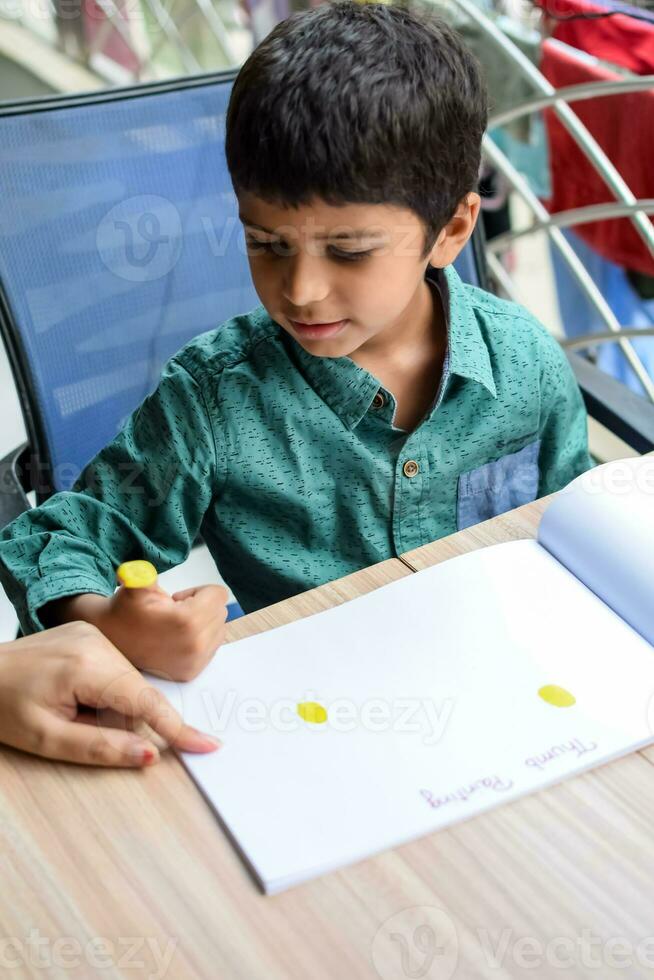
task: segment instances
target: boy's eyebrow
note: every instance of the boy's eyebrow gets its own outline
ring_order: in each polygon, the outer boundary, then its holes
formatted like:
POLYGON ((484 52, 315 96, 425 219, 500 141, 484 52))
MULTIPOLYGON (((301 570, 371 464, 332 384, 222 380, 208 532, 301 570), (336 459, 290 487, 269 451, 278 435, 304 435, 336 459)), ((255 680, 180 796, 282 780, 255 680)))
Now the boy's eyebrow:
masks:
MULTIPOLYGON (((379 238, 383 233, 379 229, 375 231, 355 230, 351 232, 340 232, 336 234, 327 234, 315 236, 317 240, 361 240, 373 238, 379 238)), ((248 225, 267 234, 274 235, 278 233, 268 229, 250 220, 243 215, 239 214, 239 218, 244 225, 248 225)))

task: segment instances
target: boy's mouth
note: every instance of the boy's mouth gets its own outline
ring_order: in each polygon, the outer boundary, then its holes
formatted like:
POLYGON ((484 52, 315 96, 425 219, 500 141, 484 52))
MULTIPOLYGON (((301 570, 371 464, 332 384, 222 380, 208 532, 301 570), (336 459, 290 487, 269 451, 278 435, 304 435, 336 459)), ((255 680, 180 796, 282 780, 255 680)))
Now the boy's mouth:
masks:
POLYGON ((350 322, 347 319, 328 323, 316 323, 308 324, 293 320, 290 321, 294 331, 298 336, 308 339, 325 339, 333 336, 340 332, 350 322))

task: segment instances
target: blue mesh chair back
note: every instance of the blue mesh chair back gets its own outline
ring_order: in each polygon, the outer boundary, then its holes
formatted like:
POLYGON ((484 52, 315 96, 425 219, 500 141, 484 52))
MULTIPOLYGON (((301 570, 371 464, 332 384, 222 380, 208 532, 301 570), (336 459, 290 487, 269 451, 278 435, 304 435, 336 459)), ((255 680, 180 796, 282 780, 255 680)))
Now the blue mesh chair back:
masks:
POLYGON ((52 489, 68 489, 85 463, 114 436, 127 416, 156 385, 164 361, 193 337, 259 304, 252 284, 224 154, 225 113, 233 79, 232 73, 193 84, 164 87, 81 101, 46 102, 0 117, 0 272, 12 359, 19 378, 29 437, 50 469, 52 489))
MULTIPOLYGON (((242 231, 224 155, 225 115, 235 72, 92 95, 0 107, 0 315, 22 402, 30 444, 39 466, 38 499, 71 486, 83 466, 114 436, 130 413, 155 386, 164 361, 193 337, 259 305, 250 276, 242 231)), ((479 283, 478 254, 469 246, 456 265, 466 280, 479 283)))

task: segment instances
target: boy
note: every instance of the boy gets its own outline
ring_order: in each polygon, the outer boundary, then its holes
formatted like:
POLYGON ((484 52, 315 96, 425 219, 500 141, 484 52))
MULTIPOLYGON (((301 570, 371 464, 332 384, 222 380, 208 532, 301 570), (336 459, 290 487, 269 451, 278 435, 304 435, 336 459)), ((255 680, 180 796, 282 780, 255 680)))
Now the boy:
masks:
POLYGON ((568 363, 554 340, 525 310, 462 284, 451 265, 473 231, 481 200, 475 192, 487 103, 477 64, 454 33, 436 17, 425 21, 399 8, 343 2, 293 16, 275 29, 246 62, 235 84, 227 116, 226 154, 245 230, 253 279, 262 306, 191 342, 167 364, 158 388, 138 409, 115 440, 91 463, 75 487, 18 519, 0 535, 0 576, 27 632, 76 618, 95 624, 138 666, 185 680, 199 672, 223 638, 224 592, 211 586, 170 597, 160 589, 113 591, 116 565, 131 559, 148 558, 161 571, 184 560, 199 531, 246 612, 395 555, 560 488, 589 466, 584 408, 568 363))

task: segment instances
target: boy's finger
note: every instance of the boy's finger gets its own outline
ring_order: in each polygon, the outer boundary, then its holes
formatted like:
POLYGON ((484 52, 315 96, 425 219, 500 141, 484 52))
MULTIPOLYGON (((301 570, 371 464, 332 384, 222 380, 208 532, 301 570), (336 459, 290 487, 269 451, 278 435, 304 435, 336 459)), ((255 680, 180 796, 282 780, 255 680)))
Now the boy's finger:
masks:
POLYGON ((200 586, 195 590, 193 594, 182 600, 193 606, 197 611, 198 615, 212 614, 221 618, 223 622, 227 615, 227 600, 229 596, 227 589, 222 586, 216 585, 200 586))
POLYGON ((219 604, 228 600, 229 592, 224 586, 215 584, 209 584, 189 588, 175 592, 172 597, 177 600, 181 600, 198 596, 203 595, 207 597, 213 597, 213 601, 219 604))
POLYGON ((38 753, 44 757, 84 764, 106 766, 141 767, 153 764, 159 760, 159 751, 153 743, 120 729, 102 728, 65 720, 48 715, 45 724, 45 732, 39 744, 38 753))
POLYGON ((182 601, 193 596, 198 592, 201 587, 192 587, 187 589, 176 592, 172 594, 172 598, 176 601, 182 601))

